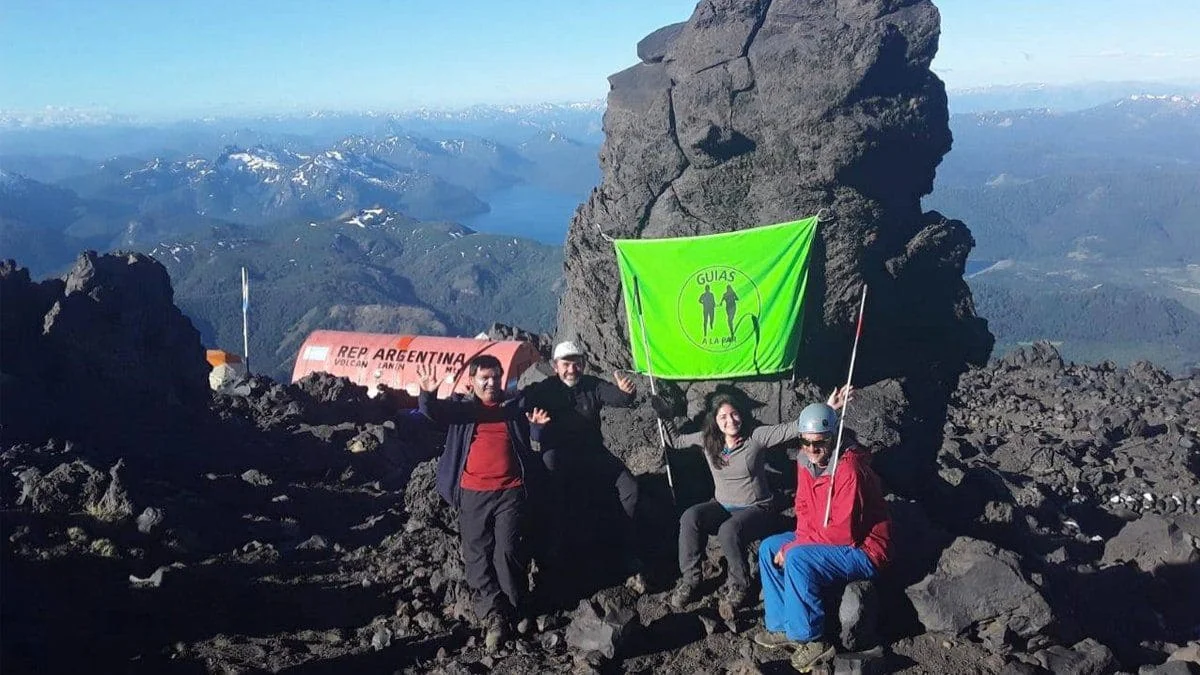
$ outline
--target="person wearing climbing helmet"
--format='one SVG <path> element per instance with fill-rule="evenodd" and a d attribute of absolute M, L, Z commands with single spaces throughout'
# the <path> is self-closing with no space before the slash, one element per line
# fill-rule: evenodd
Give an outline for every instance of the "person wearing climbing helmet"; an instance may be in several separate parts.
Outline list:
<path fill-rule="evenodd" d="M 718 613 L 729 621 L 748 598 L 751 584 L 746 552 L 748 545 L 778 530 L 782 517 L 768 482 L 766 456 L 769 449 L 797 439 L 801 433 L 798 419 L 770 426 L 761 424 L 751 416 L 743 398 L 723 393 L 713 397 L 701 431 L 672 438 L 671 446 L 678 449 L 693 448 L 702 449 L 714 483 L 714 499 L 690 507 L 681 514 L 678 549 L 681 578 L 667 600 L 674 609 L 682 609 L 695 599 L 701 579 L 701 562 L 709 536 L 716 534 L 727 564 L 727 580 L 718 608 Z M 828 404 L 836 408 L 843 406 L 846 390 L 838 389 L 829 397 Z"/>
<path fill-rule="evenodd" d="M 872 578 L 889 563 L 890 521 L 879 480 L 870 466 L 870 454 L 854 442 L 854 433 L 847 429 L 843 434 L 844 449 L 836 449 L 839 421 L 838 412 L 826 404 L 815 403 L 803 409 L 797 423 L 801 447 L 797 457 L 797 487 L 795 499 L 795 531 L 764 538 L 759 547 L 759 563 L 764 597 L 765 629 L 753 638 L 758 645 L 771 649 L 792 647 L 791 666 L 803 673 L 832 656 L 834 648 L 823 639 L 824 608 L 820 590 L 830 585 Z"/>

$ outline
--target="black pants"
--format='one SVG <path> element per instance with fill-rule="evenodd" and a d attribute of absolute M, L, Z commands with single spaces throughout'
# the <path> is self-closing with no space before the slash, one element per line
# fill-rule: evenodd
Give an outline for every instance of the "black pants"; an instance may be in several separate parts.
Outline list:
<path fill-rule="evenodd" d="M 542 453 L 543 463 L 550 473 L 551 488 L 553 492 L 551 508 L 559 515 L 558 527 L 566 527 L 568 523 L 562 522 L 562 515 L 573 500 L 570 496 L 586 482 L 595 481 L 602 485 L 615 487 L 625 518 L 623 547 L 628 556 L 635 557 L 636 538 L 634 529 L 639 490 L 635 479 L 621 460 L 605 449 L 570 448 L 549 450 Z"/>
<path fill-rule="evenodd" d="M 747 562 L 747 544 L 779 530 L 780 518 L 769 508 L 761 506 L 752 506 L 731 512 L 713 499 L 693 506 L 684 511 L 680 519 L 679 548 L 679 567 L 685 581 L 695 584 L 701 580 L 701 561 L 709 535 L 716 534 L 727 562 L 729 584 L 745 588 L 749 586 L 749 574 Z"/>
<path fill-rule="evenodd" d="M 522 542 L 522 530 L 525 506 L 525 495 L 523 486 L 503 490 L 483 492 L 461 489 L 459 521 L 466 580 L 474 593 L 474 610 L 477 618 L 481 620 L 490 613 L 496 612 L 509 616 L 520 606 L 527 589 L 527 580 Z"/>

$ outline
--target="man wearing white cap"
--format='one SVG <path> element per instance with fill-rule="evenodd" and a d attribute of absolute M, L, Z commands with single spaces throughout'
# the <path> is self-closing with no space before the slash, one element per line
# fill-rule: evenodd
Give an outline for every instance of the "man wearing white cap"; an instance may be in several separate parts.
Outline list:
<path fill-rule="evenodd" d="M 573 341 L 562 341 L 555 346 L 552 357 L 556 376 L 530 386 L 525 392 L 529 404 L 547 410 L 552 421 L 542 438 L 543 461 L 552 474 L 552 481 L 557 487 L 557 504 L 553 509 L 561 518 L 569 491 L 568 483 L 574 484 L 584 477 L 593 478 L 615 486 L 625 516 L 623 549 L 626 572 L 635 576 L 640 570 L 640 562 L 636 556 L 633 525 L 638 497 L 637 483 L 624 464 L 604 447 L 600 412 L 604 406 L 633 407 L 636 401 L 636 386 L 629 376 L 619 371 L 614 373 L 615 385 L 585 373 L 586 355 L 583 349 Z"/>

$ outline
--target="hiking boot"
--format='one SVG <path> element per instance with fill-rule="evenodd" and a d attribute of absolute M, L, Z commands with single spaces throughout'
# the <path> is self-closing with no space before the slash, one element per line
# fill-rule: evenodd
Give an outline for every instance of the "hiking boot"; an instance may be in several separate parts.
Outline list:
<path fill-rule="evenodd" d="M 685 579 L 681 579 L 676 585 L 668 597 L 668 604 L 673 608 L 677 610 L 682 610 L 694 598 L 697 587 L 696 584 Z"/>
<path fill-rule="evenodd" d="M 764 629 L 760 631 L 754 636 L 753 641 L 760 646 L 769 649 L 781 649 L 793 644 L 784 632 L 769 631 Z"/>
<path fill-rule="evenodd" d="M 791 666 L 800 673 L 810 672 L 814 666 L 818 665 L 835 654 L 833 646 L 821 641 L 812 641 L 808 642 L 797 643 L 790 660 Z"/>
<path fill-rule="evenodd" d="M 486 651 L 493 652 L 497 650 L 500 646 L 508 637 L 508 628 L 506 619 L 500 614 L 494 612 L 488 614 L 483 620 L 482 625 L 484 632 L 484 646 Z"/>

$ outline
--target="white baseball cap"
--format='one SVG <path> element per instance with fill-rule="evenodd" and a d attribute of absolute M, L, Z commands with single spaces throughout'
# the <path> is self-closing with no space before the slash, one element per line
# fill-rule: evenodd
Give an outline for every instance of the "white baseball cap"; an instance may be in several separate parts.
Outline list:
<path fill-rule="evenodd" d="M 557 344 L 554 349 L 552 359 L 557 360 L 577 356 L 585 356 L 585 352 L 574 341 L 564 341 Z"/>

